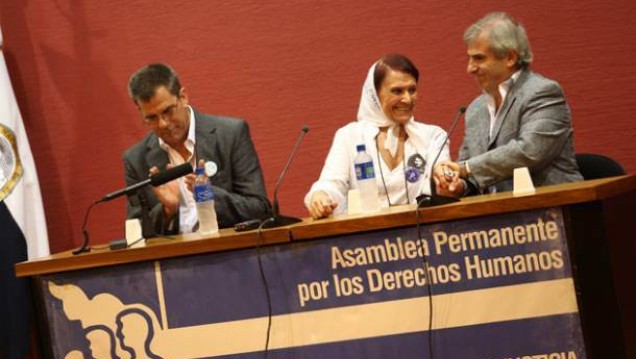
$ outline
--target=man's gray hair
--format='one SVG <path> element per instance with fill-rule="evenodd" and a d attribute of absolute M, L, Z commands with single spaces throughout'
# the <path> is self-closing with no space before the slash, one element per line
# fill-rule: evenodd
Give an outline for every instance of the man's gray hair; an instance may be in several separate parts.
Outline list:
<path fill-rule="evenodd" d="M 468 45 L 473 42 L 476 38 L 485 33 L 488 38 L 491 49 L 498 58 L 503 58 L 511 51 L 515 51 L 518 56 L 517 65 L 521 68 L 528 68 L 533 59 L 533 55 L 526 32 L 523 26 L 508 14 L 503 12 L 494 12 L 487 15 L 466 29 L 463 39 L 465 44 Z"/>

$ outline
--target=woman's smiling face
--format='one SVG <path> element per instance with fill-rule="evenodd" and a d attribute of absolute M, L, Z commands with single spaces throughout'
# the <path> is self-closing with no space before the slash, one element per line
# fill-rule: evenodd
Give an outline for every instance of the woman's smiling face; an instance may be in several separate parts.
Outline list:
<path fill-rule="evenodd" d="M 389 69 L 382 83 L 378 95 L 382 109 L 386 116 L 391 120 L 399 124 L 405 124 L 412 117 L 415 106 L 415 102 L 417 97 L 417 82 L 413 76 L 404 72 Z"/>

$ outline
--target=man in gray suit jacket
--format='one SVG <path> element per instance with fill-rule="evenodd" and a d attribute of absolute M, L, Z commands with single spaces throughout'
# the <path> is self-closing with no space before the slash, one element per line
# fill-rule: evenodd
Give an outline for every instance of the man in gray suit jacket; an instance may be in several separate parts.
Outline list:
<path fill-rule="evenodd" d="M 467 70 L 475 79 L 484 92 L 471 103 L 466 112 L 466 121 L 464 140 L 460 150 L 458 162 L 448 162 L 437 165 L 434 176 L 438 193 L 457 197 L 477 193 L 512 190 L 512 176 L 515 168 L 528 166 L 534 185 L 539 186 L 582 180 L 575 159 L 570 111 L 559 83 L 532 72 L 529 68 L 533 56 L 523 27 L 505 13 L 491 13 L 468 28 L 464 35 L 469 57 Z"/>
<path fill-rule="evenodd" d="M 229 227 L 244 220 L 261 218 L 269 214 L 270 207 L 258 158 L 251 139 L 247 123 L 239 119 L 201 114 L 188 105 L 188 95 L 180 83 L 177 74 L 166 64 L 151 64 L 140 69 L 132 75 L 129 84 L 129 93 L 140 112 L 144 122 L 152 131 L 141 141 L 123 153 L 126 183 L 130 185 L 141 181 L 163 169 L 187 162 L 200 166 L 207 162 L 213 162 L 217 168 L 216 173 L 210 178 L 215 196 L 215 206 L 219 228 Z M 195 175 L 191 174 L 161 186 L 144 188 L 137 197 L 131 197 L 128 206 L 128 218 L 140 218 L 144 201 L 149 213 L 155 234 L 170 234 L 191 232 L 197 228 L 196 204 L 192 192 Z"/>

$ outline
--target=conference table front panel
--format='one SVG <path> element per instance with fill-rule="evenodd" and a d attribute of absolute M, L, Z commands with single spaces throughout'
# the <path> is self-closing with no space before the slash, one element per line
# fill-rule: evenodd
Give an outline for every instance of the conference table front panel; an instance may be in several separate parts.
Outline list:
<path fill-rule="evenodd" d="M 229 251 L 206 253 L 40 275 L 35 278 L 42 295 L 52 354 L 55 358 L 263 358 L 267 341 L 268 358 L 432 358 L 463 358 L 498 359 L 532 357 L 559 358 L 586 358 L 564 225 L 564 214 L 561 207 L 546 208 L 352 233 Z"/>

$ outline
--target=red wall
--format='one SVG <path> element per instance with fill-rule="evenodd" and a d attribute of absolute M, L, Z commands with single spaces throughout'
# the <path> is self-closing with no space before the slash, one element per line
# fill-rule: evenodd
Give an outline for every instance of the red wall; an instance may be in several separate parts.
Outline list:
<path fill-rule="evenodd" d="M 1 0 L 0 17 L 5 44 L 4 52 L 37 163 L 53 253 L 79 245 L 83 213 L 90 203 L 124 184 L 120 154 L 147 132 L 125 92 L 129 74 L 146 63 L 165 60 L 177 69 L 194 105 L 203 112 L 234 115 L 249 120 L 270 193 L 303 124 L 308 124 L 311 128 L 280 192 L 281 207 L 286 214 L 306 216 L 301 199 L 318 175 L 335 130 L 355 118 L 362 82 L 371 63 L 384 53 L 399 52 L 410 56 L 421 70 L 417 118 L 446 128 L 459 105 L 468 103 L 480 91 L 465 72 L 466 56 L 461 37 L 464 29 L 487 12 L 501 10 L 514 14 L 526 25 L 536 57 L 534 70 L 560 81 L 572 105 L 577 152 L 602 152 L 619 160 L 630 173 L 636 171 L 636 126 L 633 118 L 636 108 L 636 73 L 632 67 L 636 51 L 636 2 L 631 0 L 494 2 L 490 1 L 430 1 L 388 2 L 352 0 L 338 4 L 334 1 L 275 0 L 269 1 L 169 1 Z M 122 199 L 94 208 L 89 227 L 95 244 L 122 237 L 126 202 Z M 452 148 L 455 155 L 464 129 L 460 128 L 452 138 Z"/>

